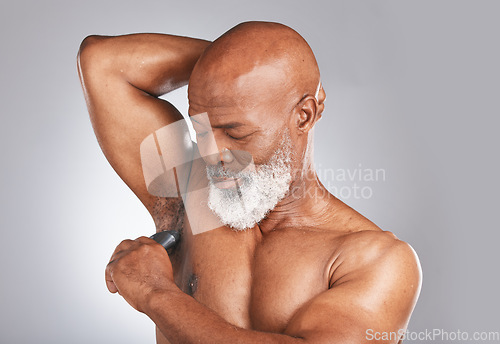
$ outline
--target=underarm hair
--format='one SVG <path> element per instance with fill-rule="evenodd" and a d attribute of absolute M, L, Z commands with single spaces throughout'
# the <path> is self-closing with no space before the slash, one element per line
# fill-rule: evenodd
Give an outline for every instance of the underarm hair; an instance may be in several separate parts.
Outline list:
<path fill-rule="evenodd" d="M 184 220 L 185 208 L 181 197 L 169 198 L 157 197 L 152 211 L 152 215 L 157 231 L 170 230 L 177 230 L 181 235 L 184 224 Z"/>

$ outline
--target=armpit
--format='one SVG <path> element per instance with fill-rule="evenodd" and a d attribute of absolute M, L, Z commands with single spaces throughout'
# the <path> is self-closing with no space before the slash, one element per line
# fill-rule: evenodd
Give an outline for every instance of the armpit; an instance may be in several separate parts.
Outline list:
<path fill-rule="evenodd" d="M 181 197 L 167 198 L 157 197 L 152 209 L 151 215 L 152 215 L 156 228 L 157 232 L 167 230 L 176 230 L 182 233 L 184 222 L 185 208 Z"/>

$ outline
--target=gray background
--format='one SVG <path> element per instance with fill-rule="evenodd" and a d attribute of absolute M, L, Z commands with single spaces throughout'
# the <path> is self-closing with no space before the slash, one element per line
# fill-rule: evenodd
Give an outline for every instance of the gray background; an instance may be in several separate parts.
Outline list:
<path fill-rule="evenodd" d="M 495 1 L 212 1 L 3 1 L 0 6 L 1 145 L 2 161 L 0 172 L 1 245 L 0 252 L 0 343 L 153 343 L 154 329 L 148 318 L 130 308 L 119 296 L 108 294 L 104 282 L 104 268 L 113 249 L 123 239 L 152 233 L 155 227 L 146 210 L 115 174 L 100 151 L 91 127 L 77 76 L 75 58 L 80 41 L 88 34 L 119 34 L 135 32 L 163 32 L 213 39 L 239 22 L 247 20 L 273 20 L 292 26 L 308 40 L 318 59 L 327 96 L 325 115 L 316 130 L 316 163 L 323 169 L 383 168 L 387 174 L 384 181 L 371 182 L 357 181 L 358 185 L 370 187 L 374 194 L 368 199 L 345 197 L 345 201 L 384 229 L 409 242 L 419 254 L 424 272 L 423 289 L 409 327 L 411 331 L 442 329 L 449 331 L 499 331 L 498 252 L 498 136 L 500 53 L 498 41 L 500 3 Z M 185 112 L 185 89 L 170 97 Z M 353 188 L 352 181 L 337 184 Z"/>

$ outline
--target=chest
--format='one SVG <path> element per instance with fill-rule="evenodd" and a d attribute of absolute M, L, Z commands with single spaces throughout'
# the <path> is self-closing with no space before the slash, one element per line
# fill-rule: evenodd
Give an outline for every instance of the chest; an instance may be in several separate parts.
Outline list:
<path fill-rule="evenodd" d="M 328 288 L 328 275 L 332 249 L 321 238 L 309 237 L 305 240 L 300 240 L 294 235 L 272 235 L 257 243 L 250 234 L 223 233 L 213 232 L 192 237 L 184 242 L 179 254 L 181 259 L 173 266 L 177 283 L 183 290 L 233 324 L 245 328 L 262 331 L 283 332 L 287 324 L 296 311 L 308 301 Z"/>

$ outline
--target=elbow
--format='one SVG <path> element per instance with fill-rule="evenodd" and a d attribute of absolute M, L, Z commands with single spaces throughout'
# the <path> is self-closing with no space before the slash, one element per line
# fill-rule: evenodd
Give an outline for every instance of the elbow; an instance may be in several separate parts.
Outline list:
<path fill-rule="evenodd" d="M 106 38 L 106 36 L 93 35 L 89 35 L 84 39 L 80 45 L 77 55 L 77 64 L 79 72 L 82 73 L 86 72 L 88 69 L 94 67 L 96 64 L 96 62 L 103 61 L 101 54 L 103 50 L 102 43 Z"/>
<path fill-rule="evenodd" d="M 84 51 L 95 45 L 104 38 L 104 36 L 94 35 L 90 35 L 86 37 L 85 37 L 81 43 L 79 49 L 78 54 L 80 54 Z"/>

